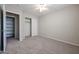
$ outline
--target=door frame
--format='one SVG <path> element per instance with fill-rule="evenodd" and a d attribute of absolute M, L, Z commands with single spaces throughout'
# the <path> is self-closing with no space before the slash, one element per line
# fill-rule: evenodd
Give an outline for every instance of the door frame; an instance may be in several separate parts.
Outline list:
<path fill-rule="evenodd" d="M 3 10 L 1 10 L 1 51 L 5 50 L 4 49 L 4 44 L 3 40 L 4 42 L 4 37 L 3 32 L 4 34 L 3 30 L 4 32 L 3 27 Z"/>
<path fill-rule="evenodd" d="M 5 25 L 6 21 L 6 13 L 5 8 L 5 4 L 3 4 L 3 52 L 5 52 L 6 48 L 6 32 L 5 34 L 6 30 L 6 26 L 5 28 L 6 24 Z"/>
<path fill-rule="evenodd" d="M 32 35 L 32 19 L 28 17 L 25 17 L 25 20 L 30 20 L 30 38 Z"/>
<path fill-rule="evenodd" d="M 30 38 L 32 35 L 32 19 L 30 17 L 29 21 L 30 19 Z"/>
<path fill-rule="evenodd" d="M 15 15 L 18 15 L 18 22 L 19 20 L 18 24 L 19 28 L 18 27 L 19 32 L 18 30 L 19 35 L 18 33 L 19 38 L 18 36 L 19 40 L 20 41 L 21 41 L 20 38 L 20 15 L 19 14 L 7 11 L 6 11 L 6 17 L 9 16 L 7 17 L 11 17 L 15 19 L 16 20 L 15 16 L 10 15 L 12 16 L 8 15 L 7 14 L 8 13 Z M 15 35 L 14 36 L 15 38 Z"/>

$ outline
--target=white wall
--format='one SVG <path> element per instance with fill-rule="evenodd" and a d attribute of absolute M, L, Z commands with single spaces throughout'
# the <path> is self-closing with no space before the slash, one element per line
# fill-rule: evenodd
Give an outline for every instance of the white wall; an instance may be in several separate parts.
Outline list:
<path fill-rule="evenodd" d="M 40 18 L 39 23 L 39 34 L 42 36 L 54 39 L 60 41 L 61 41 L 72 44 L 77 45 L 79 46 L 79 5 L 74 5 L 76 6 L 71 6 L 67 8 L 64 8 L 64 9 L 57 12 L 51 13 L 47 15 Z"/>
<path fill-rule="evenodd" d="M 19 26 L 20 24 L 19 30 L 20 28 L 20 40 L 21 42 L 24 38 L 25 40 L 25 34 L 26 30 L 24 30 L 25 28 L 25 24 L 24 26 L 25 22 L 25 17 L 30 16 L 28 17 L 32 18 L 32 36 L 38 35 L 37 26 L 38 26 L 37 21 L 38 23 L 38 18 L 37 17 L 30 14 L 21 10 L 20 8 L 15 5 L 6 5 L 6 11 L 11 12 L 17 14 L 19 14 L 20 18 L 18 19 L 20 19 Z"/>

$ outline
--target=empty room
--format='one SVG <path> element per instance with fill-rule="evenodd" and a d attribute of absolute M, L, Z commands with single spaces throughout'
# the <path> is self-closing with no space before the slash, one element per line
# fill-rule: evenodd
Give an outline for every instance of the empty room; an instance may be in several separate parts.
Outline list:
<path fill-rule="evenodd" d="M 2 53 L 9 54 L 78 54 L 79 52 L 79 5 L 77 4 L 6 4 L 4 5 L 3 6 L 3 15 L 4 13 L 3 17 L 5 17 L 1 20 L 3 20 L 3 24 L 0 24 L 1 25 L 2 25 L 1 30 L 5 30 L 2 32 L 0 30 L 0 37 L 3 37 L 0 40 L 0 46 L 3 46 L 1 47 L 0 48 L 2 52 Z"/>

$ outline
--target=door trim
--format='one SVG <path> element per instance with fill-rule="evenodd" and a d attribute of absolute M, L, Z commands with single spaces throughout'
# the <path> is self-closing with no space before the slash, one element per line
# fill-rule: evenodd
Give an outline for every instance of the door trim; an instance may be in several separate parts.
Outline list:
<path fill-rule="evenodd" d="M 4 42 L 4 37 L 3 30 L 4 32 L 3 25 L 4 25 L 3 22 L 3 11 L 1 9 L 1 51 L 5 50 L 4 49 L 3 45 L 4 47 L 4 43 L 3 40 Z"/>
<path fill-rule="evenodd" d="M 32 36 L 32 19 L 30 17 L 30 36 Z"/>

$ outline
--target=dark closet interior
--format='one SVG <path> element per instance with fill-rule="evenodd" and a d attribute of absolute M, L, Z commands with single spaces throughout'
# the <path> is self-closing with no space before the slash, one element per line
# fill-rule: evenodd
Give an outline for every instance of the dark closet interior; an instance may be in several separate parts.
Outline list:
<path fill-rule="evenodd" d="M 12 39 L 16 39 L 19 40 L 19 16 L 20 15 L 9 12 L 6 12 L 6 38 L 10 40 Z"/>
<path fill-rule="evenodd" d="M 16 36 L 15 35 L 15 18 L 13 17 L 6 16 L 6 37 L 9 38 Z"/>

